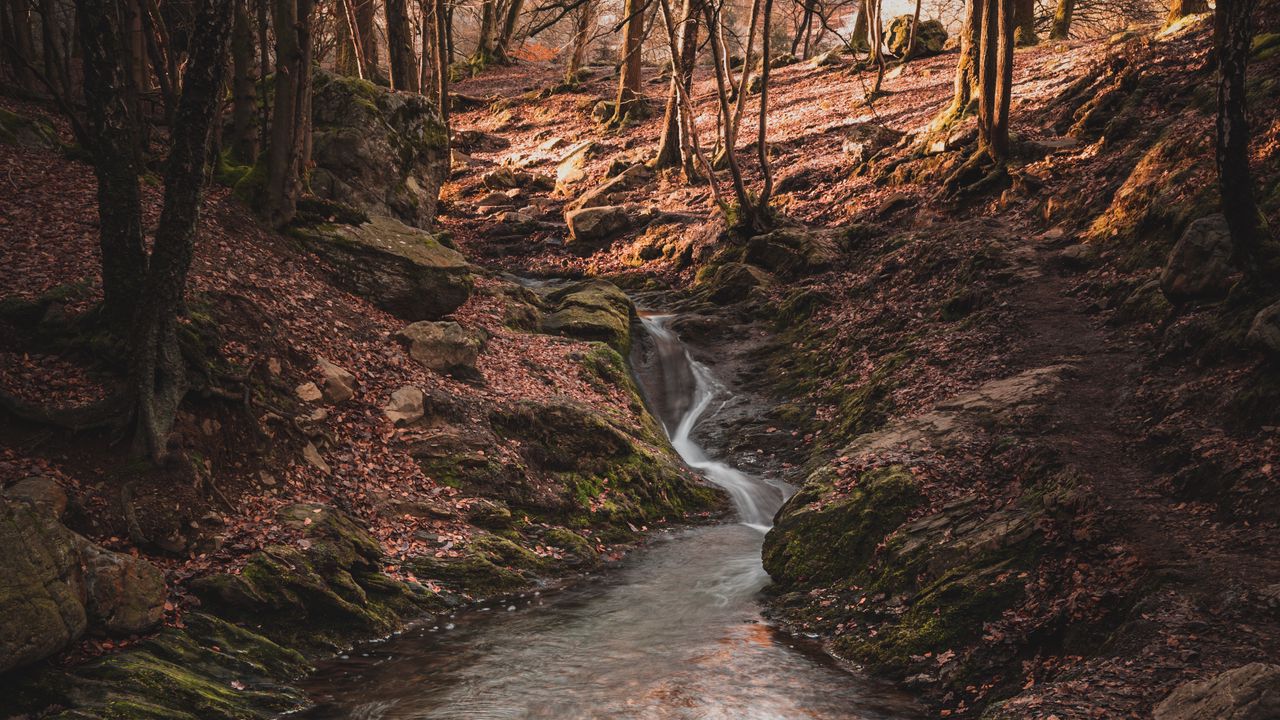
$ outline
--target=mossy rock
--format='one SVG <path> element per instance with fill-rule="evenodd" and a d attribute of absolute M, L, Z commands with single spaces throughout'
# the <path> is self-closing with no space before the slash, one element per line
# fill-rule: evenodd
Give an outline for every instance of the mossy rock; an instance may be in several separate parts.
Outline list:
<path fill-rule="evenodd" d="M 617 286 L 602 280 L 592 280 L 569 285 L 552 291 L 543 298 L 548 309 L 541 322 L 543 332 L 606 343 L 622 354 L 628 353 L 631 345 L 631 326 L 636 316 L 633 303 Z"/>
<path fill-rule="evenodd" d="M 32 148 L 55 149 L 60 147 L 61 143 L 52 125 L 45 120 L 29 118 L 0 108 L 0 144 L 16 145 L 22 147 Z"/>
<path fill-rule="evenodd" d="M 553 569 L 550 561 L 511 540 L 495 535 L 481 535 L 465 545 L 461 556 L 439 558 L 427 556 L 412 559 L 408 564 L 420 579 L 432 579 L 468 596 L 485 597 L 518 592 L 535 584 L 541 575 Z"/>

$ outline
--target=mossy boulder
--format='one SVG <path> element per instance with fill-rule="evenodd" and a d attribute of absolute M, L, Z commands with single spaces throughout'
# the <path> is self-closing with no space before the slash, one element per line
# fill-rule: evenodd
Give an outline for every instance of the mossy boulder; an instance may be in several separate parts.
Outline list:
<path fill-rule="evenodd" d="M 484 597 L 517 592 L 536 583 L 539 577 L 552 569 L 549 560 L 506 538 L 495 535 L 482 535 L 473 539 L 464 546 L 460 555 L 443 557 L 422 556 L 411 561 L 410 566 L 417 576 L 434 580 L 466 595 Z"/>
<path fill-rule="evenodd" d="M 441 185 L 450 171 L 447 130 L 436 107 L 423 96 L 413 93 L 393 92 L 372 83 L 315 69 L 312 103 L 314 168 L 310 171 L 310 189 L 316 196 L 360 209 L 371 216 L 389 216 L 414 227 L 429 228 L 434 218 Z"/>
<path fill-rule="evenodd" d="M 432 598 L 415 595 L 407 586 L 382 574 L 382 551 L 378 542 L 349 516 L 321 505 L 297 504 L 280 510 L 281 521 L 303 534 L 303 542 L 289 546 L 272 546 L 252 556 L 240 572 L 208 576 L 192 582 L 192 590 L 211 610 L 283 645 L 315 652 L 330 651 L 344 647 L 352 640 L 391 633 L 401 622 L 431 605 Z"/>
<path fill-rule="evenodd" d="M 818 233 L 792 228 L 787 228 L 756 236 L 749 241 L 744 253 L 744 261 L 780 276 L 793 276 L 818 272 L 830 266 L 839 256 L 837 246 L 830 233 Z"/>
<path fill-rule="evenodd" d="M 29 118 L 0 108 L 0 144 L 16 145 L 20 147 L 54 149 L 61 145 L 57 135 L 51 124 L 41 119 Z"/>
<path fill-rule="evenodd" d="M 762 297 L 761 293 L 775 284 L 775 278 L 766 270 L 744 262 L 729 261 L 700 269 L 695 278 L 695 287 L 712 302 L 719 304 L 732 304 Z"/>
<path fill-rule="evenodd" d="M 431 234 L 387 217 L 374 217 L 368 222 L 357 225 L 323 225 L 296 229 L 295 234 L 311 252 L 324 259 L 330 265 L 330 280 L 339 287 L 369 300 L 382 309 L 406 321 L 437 320 L 457 309 L 470 297 L 475 283 L 465 256 L 443 244 Z"/>
<path fill-rule="evenodd" d="M 547 309 L 542 319 L 541 327 L 543 332 L 606 343 L 622 354 L 629 352 L 631 341 L 631 325 L 636 316 L 634 306 L 629 298 L 617 286 L 602 280 L 591 280 L 572 284 L 549 292 L 544 299 Z"/>
<path fill-rule="evenodd" d="M 944 51 L 948 37 L 946 29 L 941 20 L 929 19 L 919 23 L 915 40 L 914 57 L 937 55 Z M 892 20 L 888 29 L 887 45 L 890 52 L 899 57 L 905 56 L 910 42 L 911 31 L 914 20 L 912 15 L 899 15 Z"/>

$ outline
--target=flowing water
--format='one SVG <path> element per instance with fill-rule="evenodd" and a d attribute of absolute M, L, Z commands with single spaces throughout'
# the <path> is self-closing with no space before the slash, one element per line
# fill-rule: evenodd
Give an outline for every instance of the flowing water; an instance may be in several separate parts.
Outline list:
<path fill-rule="evenodd" d="M 768 581 L 759 559 L 763 536 L 789 489 L 782 483 L 745 473 L 712 458 L 692 437 L 700 422 L 712 421 L 728 395 L 707 367 L 693 359 L 668 325 L 669 316 L 643 317 L 651 343 L 641 386 L 681 457 L 729 494 L 740 522 L 664 532 L 603 577 L 547 598 L 536 596 L 467 612 L 386 642 L 359 647 L 347 657 L 325 664 L 306 686 L 316 704 L 307 718 L 483 720 L 505 718 L 587 719 L 591 718 L 745 720 L 800 719 L 893 719 L 917 717 L 913 704 L 895 691 L 835 667 L 820 654 L 771 628 L 761 617 L 757 594 Z"/>

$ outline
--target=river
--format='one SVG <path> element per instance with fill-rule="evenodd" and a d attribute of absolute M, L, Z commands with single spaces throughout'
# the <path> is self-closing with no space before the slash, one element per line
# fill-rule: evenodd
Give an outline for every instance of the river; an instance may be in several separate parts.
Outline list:
<path fill-rule="evenodd" d="M 729 494 L 738 521 L 662 532 L 608 573 L 548 597 L 535 595 L 469 610 L 387 641 L 358 647 L 347 656 L 325 663 L 304 685 L 315 703 L 306 718 L 483 720 L 525 718 L 572 720 L 595 718 L 675 720 L 907 719 L 920 716 L 910 700 L 891 688 L 839 668 L 814 649 L 772 628 L 761 615 L 758 594 L 769 580 L 759 561 L 764 533 L 790 489 L 783 482 L 742 472 L 718 460 L 695 439 L 700 423 L 713 422 L 728 393 L 708 367 L 695 360 L 669 326 L 671 316 L 644 316 L 646 361 L 639 377 L 644 394 L 683 460 Z"/>

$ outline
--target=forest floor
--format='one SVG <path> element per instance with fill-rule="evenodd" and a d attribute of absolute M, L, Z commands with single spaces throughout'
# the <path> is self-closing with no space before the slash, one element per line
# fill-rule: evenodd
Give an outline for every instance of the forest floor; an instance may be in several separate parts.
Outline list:
<path fill-rule="evenodd" d="M 482 102 L 453 116 L 467 160 L 442 190 L 441 225 L 472 262 L 525 277 L 603 276 L 639 294 L 690 312 L 681 333 L 711 361 L 737 332 L 752 335 L 722 365 L 754 390 L 770 386 L 778 405 L 758 417 L 744 417 L 732 449 L 775 453 L 796 482 L 852 435 L 914 416 L 988 381 L 1063 362 L 1071 366 L 1035 437 L 1088 478 L 1095 533 L 1053 559 L 1054 587 L 1071 589 L 1069 611 L 1059 601 L 1021 607 L 1031 625 L 1076 612 L 1104 637 L 1088 654 L 1062 649 L 1064 630 L 1038 647 L 1022 647 L 1006 710 L 1022 718 L 1139 717 L 1180 682 L 1256 660 L 1280 661 L 1280 531 L 1274 511 L 1280 420 L 1268 394 L 1248 394 L 1275 368 L 1256 353 L 1221 349 L 1222 304 L 1131 312 L 1187 220 L 1204 213 L 1213 171 L 1203 69 L 1209 29 L 1203 24 L 1155 41 L 1045 43 L 1017 51 L 1013 122 L 1019 156 L 1013 187 L 1003 194 L 957 201 L 939 193 L 940 180 L 956 152 L 916 158 L 899 136 L 920 131 L 950 101 L 956 54 L 916 60 L 887 73 L 884 97 L 867 104 L 870 76 L 804 62 L 775 70 L 770 90 L 769 139 L 780 213 L 797 226 L 846 232 L 847 258 L 754 290 L 745 303 L 717 304 L 698 292 L 722 249 L 723 222 L 707 188 L 666 171 L 622 198 L 661 211 L 655 222 L 591 253 L 569 250 L 562 216 L 567 203 L 606 180 L 612 165 L 648 159 L 657 141 L 660 117 L 606 134 L 591 117 L 592 106 L 611 95 L 611 68 L 567 92 L 540 94 L 560 81 L 561 68 L 535 63 L 496 68 L 456 84 L 457 92 Z M 407 452 L 414 431 L 387 427 L 378 407 L 395 388 L 412 383 L 453 399 L 464 424 L 495 406 L 540 400 L 551 390 L 613 414 L 619 423 L 640 423 L 627 398 L 592 381 L 581 368 L 585 344 L 506 328 L 497 296 L 479 291 L 455 318 L 493 335 L 477 366 L 486 382 L 465 383 L 424 371 L 394 349 L 395 319 L 319 280 L 317 262 L 261 228 L 229 192 L 215 189 L 205 204 L 192 288 L 220 316 L 243 314 L 223 346 L 233 367 L 278 357 L 281 388 L 316 379 L 308 358 L 324 354 L 360 378 L 361 399 L 320 419 L 330 472 L 303 461 L 292 445 L 247 458 L 236 448 L 261 444 L 224 409 L 185 419 L 179 430 L 193 437 L 223 435 L 218 417 L 242 436 L 221 439 L 222 455 L 208 457 L 235 511 L 190 493 L 201 514 L 156 513 L 153 534 L 181 533 L 193 521 L 218 538 L 216 545 L 156 556 L 176 591 L 168 622 L 179 623 L 189 600 L 182 585 L 193 577 L 237 566 L 257 547 L 298 540 L 271 519 L 274 509 L 298 500 L 331 503 L 370 523 L 389 558 L 388 572 L 405 575 L 395 560 L 418 554 L 450 556 L 478 531 L 466 520 L 471 499 L 424 473 Z M 0 145 L 0 284 L 5 296 L 30 299 L 72 286 L 62 311 L 82 310 L 97 298 L 94 185 L 87 166 L 51 153 Z M 132 549 L 112 480 L 120 471 L 95 460 L 115 452 L 104 437 L 71 449 L 50 446 L 50 435 L 6 420 L 0 427 L 0 486 L 33 474 L 52 475 L 75 490 L 85 508 L 81 530 L 111 548 Z M 70 404 L 103 396 L 93 366 L 25 351 L 22 333 L 0 325 L 0 383 Z M 566 148 L 593 141 L 581 179 L 551 191 L 520 189 L 513 204 L 537 223 L 479 209 L 487 173 L 507 166 L 553 177 Z M 1261 104 L 1256 115 L 1260 197 L 1276 225 L 1280 103 Z M 941 716 L 964 716 L 983 706 L 985 688 L 932 696 Z M 700 78 L 694 93 L 703 145 L 710 145 L 716 129 L 709 80 Z M 991 470 L 989 458 L 959 456 L 942 465 L 957 485 Z M 396 498 L 447 504 L 438 517 L 409 518 L 394 511 Z M 141 483 L 142 502 L 178 502 L 162 477 Z M 775 309 L 803 295 L 818 299 L 806 317 L 791 317 Z M 753 149 L 742 153 L 749 183 L 760 180 Z M 148 185 L 148 226 L 155 224 L 159 190 Z M 1142 632 L 1110 633 L 1137 616 L 1148 623 Z M 652 99 L 665 96 L 666 82 L 657 77 L 646 86 Z M 113 647 L 91 639 L 80 651 L 93 655 Z M 1277 65 L 1274 57 L 1251 70 L 1265 78 Z M 756 117 L 749 111 L 741 136 L 754 137 Z M 955 497 L 952 487 L 930 498 L 938 506 Z M 481 288 L 500 284 L 500 277 L 480 276 Z"/>

